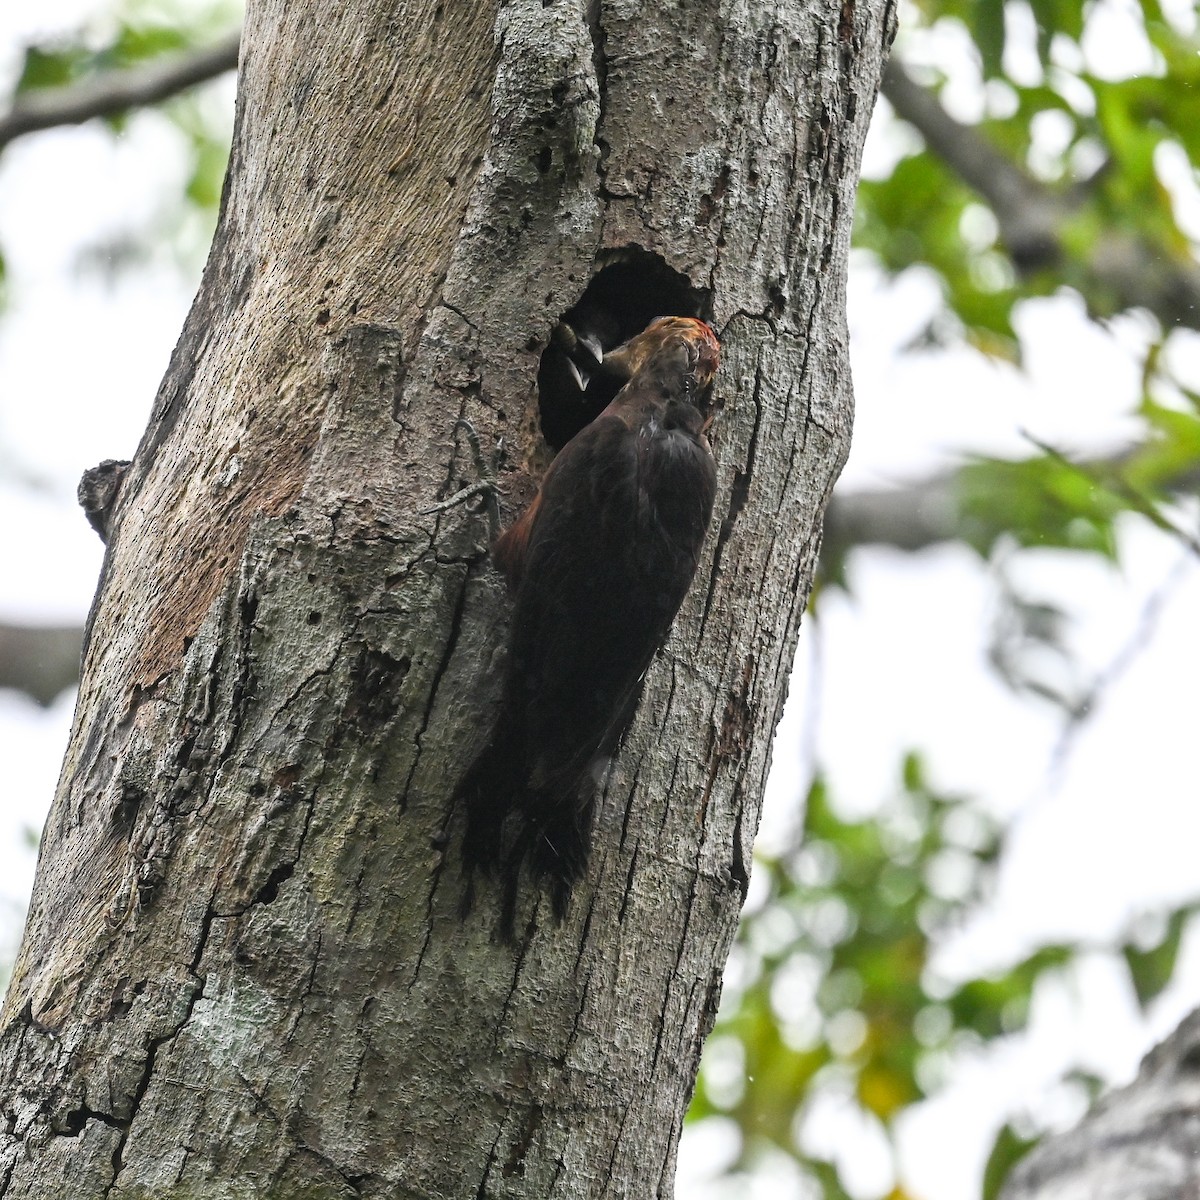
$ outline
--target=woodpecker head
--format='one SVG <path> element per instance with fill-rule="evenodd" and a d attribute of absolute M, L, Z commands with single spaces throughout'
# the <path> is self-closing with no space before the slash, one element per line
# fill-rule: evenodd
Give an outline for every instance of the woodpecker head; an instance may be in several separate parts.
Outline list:
<path fill-rule="evenodd" d="M 602 357 L 604 369 L 629 380 L 650 362 L 669 354 L 681 352 L 684 356 L 685 369 L 693 378 L 697 391 L 703 391 L 713 380 L 719 361 L 719 344 L 712 328 L 705 322 L 696 318 L 670 316 L 657 318 L 646 329 Z"/>

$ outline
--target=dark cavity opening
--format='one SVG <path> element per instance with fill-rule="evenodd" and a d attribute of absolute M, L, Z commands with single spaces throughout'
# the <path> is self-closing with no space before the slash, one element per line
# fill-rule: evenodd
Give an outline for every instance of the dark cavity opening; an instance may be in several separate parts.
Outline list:
<path fill-rule="evenodd" d="M 669 267 L 659 256 L 633 246 L 601 256 L 600 267 L 577 302 L 559 318 L 577 335 L 606 353 L 642 330 L 659 316 L 710 316 L 710 295 L 706 290 L 693 287 L 687 277 Z M 553 335 L 541 358 L 538 377 L 540 420 L 545 440 L 556 452 L 597 416 L 615 396 L 621 383 L 600 370 L 590 370 L 590 352 L 571 353 L 562 337 Z"/>

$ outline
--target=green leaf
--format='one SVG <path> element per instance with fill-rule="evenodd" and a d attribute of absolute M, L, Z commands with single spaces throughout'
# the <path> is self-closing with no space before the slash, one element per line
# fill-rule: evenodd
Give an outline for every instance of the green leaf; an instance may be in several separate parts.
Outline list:
<path fill-rule="evenodd" d="M 25 51 L 22 67 L 15 88 L 16 95 L 37 89 L 58 87 L 73 81 L 79 75 L 88 56 L 82 48 L 71 46 L 55 49 L 29 45 Z"/>
<path fill-rule="evenodd" d="M 122 67 L 128 67 L 167 54 L 177 53 L 196 43 L 189 30 L 176 24 L 161 24 L 134 22 L 122 25 L 108 52 L 114 63 Z"/>
<path fill-rule="evenodd" d="M 1132 507 L 1128 500 L 1095 475 L 1053 453 L 1025 460 L 980 459 L 961 468 L 956 481 L 963 538 L 986 556 L 1000 537 L 1013 537 L 1023 546 L 1051 546 L 1086 551 L 1116 560 L 1115 517 Z"/>
<path fill-rule="evenodd" d="M 992 78 L 1001 74 L 1002 60 L 1005 42 L 1004 0 L 978 0 L 971 28 L 980 53 L 985 78 Z"/>
<path fill-rule="evenodd" d="M 1051 42 L 1056 33 L 1065 35 L 1077 42 L 1083 33 L 1083 0 L 1030 0 L 1030 6 L 1035 20 L 1039 57 L 1043 65 L 1049 64 Z"/>
<path fill-rule="evenodd" d="M 1171 913 L 1162 938 L 1149 948 L 1142 948 L 1131 942 L 1124 944 L 1122 951 L 1139 1004 L 1143 1009 L 1164 990 L 1173 977 L 1182 935 L 1193 910 L 1188 908 Z"/>
<path fill-rule="evenodd" d="M 1017 1133 L 1011 1125 L 1006 1123 L 997 1134 L 985 1166 L 980 1200 L 996 1200 L 1013 1167 L 1036 1145 L 1040 1139 L 1024 1137 Z"/>
<path fill-rule="evenodd" d="M 993 977 L 972 980 L 958 987 L 944 1002 L 953 1016 L 956 1027 L 973 1032 L 985 1039 L 993 1039 L 1012 1032 L 1024 1025 L 1034 987 L 1043 974 L 1059 970 L 1075 960 L 1079 952 L 1076 947 L 1064 944 L 1043 947 L 1005 972 Z"/>

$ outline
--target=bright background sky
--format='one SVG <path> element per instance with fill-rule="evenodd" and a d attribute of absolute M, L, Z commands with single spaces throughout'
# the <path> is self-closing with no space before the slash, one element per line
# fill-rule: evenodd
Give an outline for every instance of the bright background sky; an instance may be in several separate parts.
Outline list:
<path fill-rule="evenodd" d="M 1044 704 L 1013 696 L 987 668 L 986 650 L 997 601 L 988 567 L 960 545 L 909 555 L 883 550 L 859 551 L 850 562 L 851 595 L 826 593 L 818 632 L 805 625 L 786 718 L 778 734 L 762 838 L 767 847 L 782 847 L 795 823 L 815 747 L 837 798 L 866 813 L 896 789 L 900 756 L 919 747 L 938 789 L 976 794 L 1016 822 L 994 902 L 944 948 L 940 968 L 951 975 L 1002 966 L 1048 940 L 1113 937 L 1143 911 L 1196 897 L 1200 827 L 1191 744 L 1196 735 L 1195 670 L 1200 657 L 1200 571 L 1177 543 L 1139 522 L 1123 525 L 1120 569 L 1055 551 L 1023 555 L 1013 570 L 1027 591 L 1065 606 L 1074 616 L 1068 635 L 1086 679 L 1119 671 L 1092 716 L 1064 745 L 1062 716 Z M 194 290 L 195 278 L 166 255 L 115 281 L 80 260 L 146 226 L 179 194 L 186 168 L 172 131 L 160 116 L 135 115 L 119 140 L 97 126 L 53 131 L 16 142 L 0 159 L 0 243 L 7 257 L 10 304 L 0 327 L 0 620 L 48 623 L 83 620 L 95 585 L 103 548 L 73 500 L 79 474 L 102 459 L 131 457 Z M 851 345 L 858 404 L 854 446 L 841 486 L 848 489 L 919 478 L 970 453 L 1030 454 L 1026 433 L 1067 452 L 1106 452 L 1124 444 L 1139 383 L 1137 352 L 1153 331 L 1135 315 L 1096 329 L 1070 295 L 1026 305 L 1018 320 L 1027 362 L 1022 373 L 965 350 L 904 350 L 938 307 L 936 287 L 918 271 L 886 284 L 865 260 L 855 259 L 850 288 Z M 1141 1055 L 1200 1001 L 1200 943 L 1188 938 L 1175 984 L 1142 1016 L 1124 974 L 1097 956 L 1072 977 L 1039 988 L 1029 1033 L 956 1061 L 947 1090 L 913 1114 L 902 1134 L 906 1182 L 923 1200 L 959 1200 L 976 1194 L 984 1156 L 1004 1115 L 1024 1106 L 1070 1123 L 1078 1108 L 1049 1085 L 1078 1060 L 1114 1082 L 1131 1079 Z M 40 828 L 53 791 L 74 700 L 67 695 L 45 711 L 16 693 L 0 691 L 0 958 L 11 958 L 34 867 L 27 831 Z M 12 76 L 23 41 L 76 26 L 97 6 L 87 0 L 43 0 L 0 8 L 0 81 Z M 888 1182 L 865 1131 L 835 1105 L 813 1117 L 807 1135 L 840 1151 L 849 1183 L 865 1195 Z M 703 1183 L 726 1149 L 712 1131 L 685 1138 L 678 1188 L 682 1200 L 726 1195 Z M 1123 3 L 1112 3 L 1114 33 L 1089 50 L 1109 75 L 1142 69 L 1139 44 L 1121 26 Z M 1177 335 L 1172 351 L 1200 387 L 1200 339 Z M 873 132 L 866 169 L 881 170 L 894 152 L 895 129 Z M 751 1199 L 787 1196 L 783 1167 Z M 214 105 L 231 102 L 231 79 L 212 89 Z M 979 103 L 965 84 L 957 100 L 964 113 Z M 1146 606 L 1161 592 L 1163 605 L 1147 629 Z"/>

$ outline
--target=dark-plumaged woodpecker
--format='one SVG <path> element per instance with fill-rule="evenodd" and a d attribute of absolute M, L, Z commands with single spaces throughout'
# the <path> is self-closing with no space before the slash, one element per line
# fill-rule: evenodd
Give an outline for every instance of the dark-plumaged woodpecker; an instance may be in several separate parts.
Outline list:
<path fill-rule="evenodd" d="M 598 368 L 628 380 L 605 410 L 568 442 L 552 462 L 532 503 L 492 546 L 493 563 L 504 573 L 515 598 L 505 685 L 496 726 L 456 791 L 467 815 L 462 854 L 467 877 L 464 912 L 473 904 L 475 871 L 499 876 L 503 890 L 502 927 L 510 933 L 522 867 L 548 886 L 560 920 L 589 860 L 594 794 L 636 708 L 642 678 L 665 637 L 693 579 L 713 506 L 716 472 L 701 410 L 719 363 L 719 346 L 711 327 L 699 319 L 663 316 L 622 345 L 598 357 Z"/>

